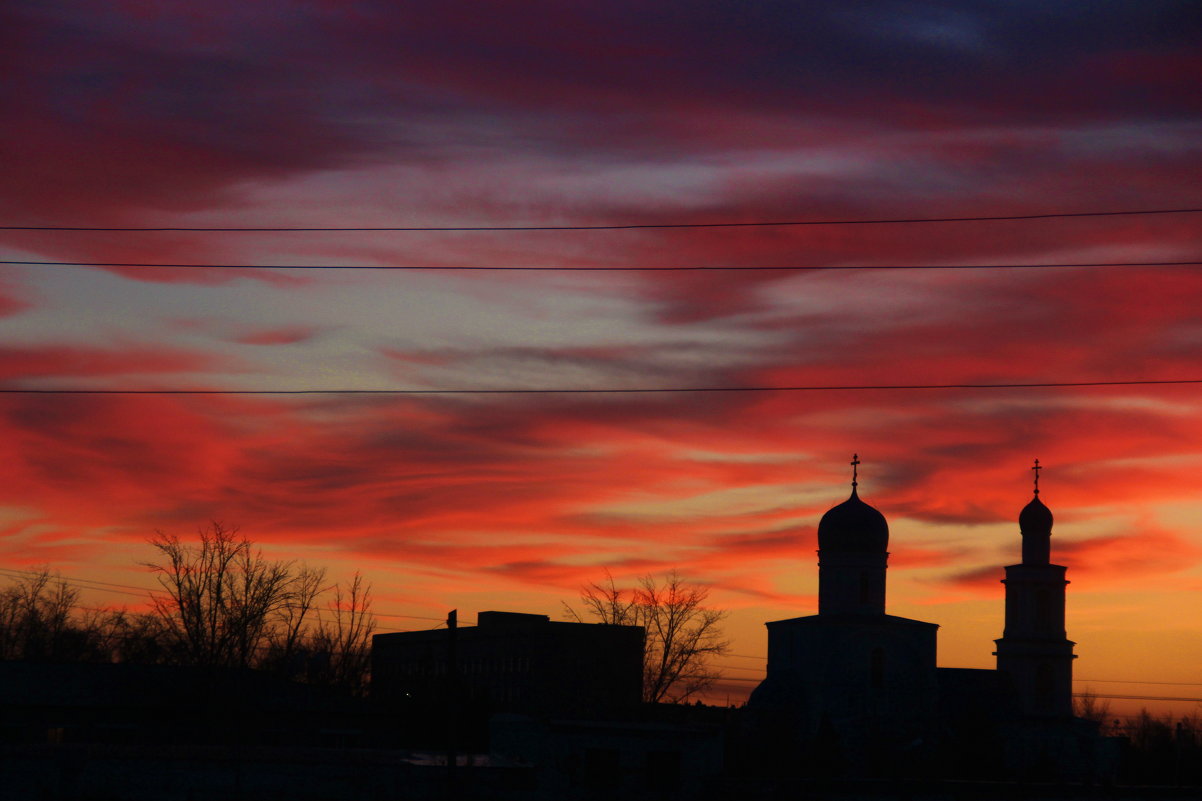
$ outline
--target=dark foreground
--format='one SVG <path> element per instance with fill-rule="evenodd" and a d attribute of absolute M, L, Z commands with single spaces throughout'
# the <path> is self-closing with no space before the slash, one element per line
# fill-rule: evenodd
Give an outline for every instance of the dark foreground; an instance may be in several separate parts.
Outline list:
<path fill-rule="evenodd" d="M 974 801 L 1109 799 L 1116 801 L 1198 801 L 1200 788 L 1098 786 L 1003 782 L 848 780 L 833 782 L 779 779 L 724 779 L 713 783 L 700 794 L 647 786 L 645 793 L 614 793 L 623 777 L 583 774 L 577 787 L 549 786 L 534 766 L 460 765 L 452 778 L 446 766 L 427 754 L 395 750 L 267 748 L 213 746 L 9 745 L 0 749 L 0 796 L 7 801 L 362 801 L 412 801 L 442 799 L 504 801 L 590 799 L 731 799 L 735 801 L 826 801 Z"/>

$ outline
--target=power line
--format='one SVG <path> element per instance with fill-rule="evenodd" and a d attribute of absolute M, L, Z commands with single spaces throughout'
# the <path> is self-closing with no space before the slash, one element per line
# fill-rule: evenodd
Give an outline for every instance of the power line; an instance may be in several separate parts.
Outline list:
<path fill-rule="evenodd" d="M 132 585 L 128 585 L 74 577 L 70 581 L 102 585 L 108 587 L 120 588 L 139 591 L 140 595 L 156 591 L 154 588 L 149 588 Z M 42 571 L 32 570 L 23 570 L 15 568 L 0 567 L 0 572 L 13 573 L 17 573 L 36 576 L 42 575 Z M 63 580 L 60 573 L 50 574 L 50 579 L 54 581 Z"/>
<path fill-rule="evenodd" d="M 1202 702 L 1202 698 L 1188 697 L 1177 697 L 1134 695 L 1126 695 L 1091 693 L 1074 693 L 1072 697 L 1087 697 L 1117 700 L 1173 701 L 1178 702 Z M 730 682 L 753 683 L 760 683 L 762 679 L 747 677 L 734 677 L 724 676 L 717 679 L 718 683 Z M 704 678 L 701 676 L 684 676 L 684 678 Z"/>
<path fill-rule="evenodd" d="M 1202 686 L 1202 682 L 1179 682 L 1101 679 L 1073 679 L 1074 683 L 1114 683 L 1140 685 L 1181 686 Z M 721 670 L 731 670 L 747 672 L 755 672 L 763 674 L 763 667 L 753 667 L 729 664 L 716 664 L 715 667 Z M 1084 695 L 1097 695 L 1094 693 L 1080 693 Z M 749 657 L 745 657 L 758 659 L 763 657 Z M 742 677 L 738 677 L 741 680 L 749 680 Z M 732 679 L 736 677 L 723 677 Z M 1110 697 L 1099 695 L 1097 697 Z M 730 654 L 726 656 L 736 656 Z"/>
<path fill-rule="evenodd" d="M 1074 678 L 1073 683 L 1112 683 L 1142 685 L 1179 686 L 1202 686 L 1202 682 L 1185 682 L 1157 681 L 1104 679 L 1088 678 Z M 716 664 L 715 667 L 724 670 L 733 670 L 747 672 L 757 672 L 762 674 L 765 669 L 761 666 L 748 666 L 729 664 Z M 736 654 L 725 654 L 726 657 L 739 657 L 749 659 L 766 659 L 766 657 Z"/>
<path fill-rule="evenodd" d="M 728 670 L 732 670 L 757 673 L 762 676 L 766 674 L 763 666 L 743 666 L 739 665 L 715 663 L 712 666 L 723 671 Z"/>
<path fill-rule="evenodd" d="M 52 582 L 65 584 L 80 589 L 112 593 L 154 600 L 154 589 L 97 580 L 62 576 L 59 572 L 48 576 Z M 1091 697 L 1121 700 L 1194 701 L 1202 702 L 1202 698 L 1173 697 L 1138 695 L 1124 695 L 1084 692 L 1074 693 L 1074 697 Z M 1074 683 L 1117 683 L 1147 685 L 1190 686 L 1202 686 L 1202 682 L 1179 682 L 1101 679 L 1074 679 Z M 429 617 L 370 611 L 371 616 L 436 621 L 440 624 L 428 630 L 436 630 L 446 623 L 442 617 Z M 42 571 L 0 567 L 0 574 L 11 577 L 40 576 Z M 764 679 L 758 677 L 740 677 L 722 676 L 718 681 L 759 682 Z M 756 671 L 760 668 L 731 665 L 717 666 L 724 670 Z M 731 653 L 725 656 L 749 659 L 766 660 L 763 656 Z M 393 633 L 406 633 L 414 631 L 376 626 L 375 630 Z M 314 606 L 310 611 L 317 619 L 322 620 L 323 609 Z M 111 611 L 103 608 L 77 605 L 78 608 L 94 611 Z"/>
<path fill-rule="evenodd" d="M 1133 379 L 1127 380 L 1055 382 L 904 384 L 858 385 L 796 385 L 770 386 L 622 388 L 468 389 L 292 389 L 90 389 L 0 388 L 0 394 L 53 395 L 169 395 L 192 396 L 235 395 L 383 395 L 410 396 L 463 395 L 640 394 L 833 391 L 1058 388 L 1130 386 L 1187 385 L 1202 384 L 1202 379 Z"/>
<path fill-rule="evenodd" d="M 420 616 L 389 613 L 378 612 L 372 611 L 371 614 L 378 617 L 384 617 L 399 618 L 421 620 L 445 622 L 444 618 L 438 617 Z"/>
<path fill-rule="evenodd" d="M 152 601 L 156 600 L 155 592 L 166 592 L 160 589 L 147 588 L 75 577 L 64 577 L 58 573 L 50 575 L 50 581 L 56 583 L 60 582 L 79 589 L 125 595 Z M 418 616 L 379 612 L 368 610 L 373 617 L 382 617 L 437 621 L 442 621 L 444 618 Z M 0 567 L 0 576 L 19 577 L 42 575 L 40 571 L 32 571 L 13 568 Z M 376 630 L 392 632 L 406 632 L 412 630 L 406 630 L 376 626 Z M 320 607 L 313 607 L 310 611 L 319 618 L 323 611 Z"/>
<path fill-rule="evenodd" d="M 1180 682 L 1158 681 L 1124 680 L 1100 679 L 1073 679 L 1074 683 L 1086 683 L 1090 682 L 1101 683 L 1117 683 L 1147 685 L 1197 686 L 1202 686 L 1202 682 Z"/>
<path fill-rule="evenodd" d="M 104 584 L 100 582 L 92 582 L 86 579 L 65 578 L 58 574 L 50 576 L 50 580 L 56 583 L 60 582 L 81 589 L 99 591 L 136 597 L 142 599 L 154 600 L 153 590 L 148 588 L 130 588 L 139 591 L 122 590 L 115 587 L 124 587 L 129 585 L 90 586 L 87 584 Z M 13 578 L 40 575 L 37 571 L 26 571 L 8 568 L 0 568 L 0 573 Z"/>
<path fill-rule="evenodd" d="M 157 227 L 25 226 L 0 226 L 0 230 L 22 231 L 93 232 L 466 232 L 547 231 L 738 228 L 759 227 L 900 224 L 998 221 L 1025 221 L 1030 220 L 1200 213 L 1202 208 L 1067 212 L 1017 215 L 985 215 L 950 217 L 852 219 L 800 220 L 739 222 L 611 224 L 591 225 L 535 226 L 419 226 L 397 227 L 296 227 L 286 226 L 264 227 L 193 227 L 189 226 Z"/>
<path fill-rule="evenodd" d="M 415 631 L 425 631 L 429 629 L 398 629 L 382 628 L 373 625 L 372 631 L 384 631 L 390 633 L 411 633 Z M 77 605 L 72 608 L 95 612 L 102 613 L 117 611 L 111 608 Z M 303 642 L 321 641 L 317 635 L 301 633 L 294 636 L 295 640 Z M 104 637 L 118 639 L 144 639 L 144 635 L 115 634 L 107 633 Z M 253 651 L 268 651 L 272 649 L 272 644 L 254 646 Z M 324 619 L 317 615 L 318 619 L 324 623 Z"/>
<path fill-rule="evenodd" d="M 219 269 L 234 270 L 347 270 L 414 271 L 615 272 L 736 272 L 740 271 L 777 272 L 856 270 L 976 270 L 999 269 L 1010 270 L 1029 269 L 1199 266 L 1202 261 L 1090 262 L 989 264 L 905 265 L 825 265 L 735 266 L 728 265 L 706 266 L 486 266 L 464 265 L 386 265 L 278 264 L 258 265 L 230 263 L 191 263 L 0 260 L 0 264 L 32 266 L 158 268 Z"/>
<path fill-rule="evenodd" d="M 1202 702 L 1202 697 L 1176 697 L 1132 695 L 1098 694 L 1092 693 L 1074 693 L 1072 697 L 1088 697 L 1118 700 L 1135 700 L 1158 701 L 1193 702 Z"/>

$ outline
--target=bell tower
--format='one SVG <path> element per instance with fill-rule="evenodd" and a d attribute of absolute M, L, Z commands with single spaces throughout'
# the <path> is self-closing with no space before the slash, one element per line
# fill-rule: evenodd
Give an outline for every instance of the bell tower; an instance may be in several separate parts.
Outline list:
<path fill-rule="evenodd" d="M 1049 718 L 1067 718 L 1072 716 L 1072 664 L 1074 643 L 1065 637 L 1065 607 L 1066 567 L 1050 563 L 1050 543 L 1053 515 L 1039 498 L 1039 460 L 1034 460 L 1034 497 L 1018 516 L 1022 542 L 1022 563 L 1005 567 L 1005 625 L 1003 636 L 995 641 L 998 671 L 1009 675 L 1018 694 L 1021 714 L 1028 717 Z"/>

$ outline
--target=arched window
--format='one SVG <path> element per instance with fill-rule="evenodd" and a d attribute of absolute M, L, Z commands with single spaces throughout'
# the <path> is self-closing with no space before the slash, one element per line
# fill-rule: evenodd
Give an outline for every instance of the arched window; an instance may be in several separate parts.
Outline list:
<path fill-rule="evenodd" d="M 884 649 L 878 647 L 871 652 L 870 661 L 870 686 L 874 689 L 880 689 L 884 687 L 885 656 Z"/>

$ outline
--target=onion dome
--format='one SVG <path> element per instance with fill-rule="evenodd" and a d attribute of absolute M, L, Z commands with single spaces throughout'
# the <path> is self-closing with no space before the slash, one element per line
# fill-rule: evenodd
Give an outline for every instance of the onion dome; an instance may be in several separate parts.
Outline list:
<path fill-rule="evenodd" d="M 860 500 L 854 486 L 850 498 L 846 501 L 828 510 L 821 519 L 818 528 L 818 542 L 820 551 L 831 553 L 843 552 L 858 553 L 875 553 L 887 551 L 888 541 L 888 527 L 886 519 L 881 512 Z"/>
<path fill-rule="evenodd" d="M 1036 495 L 1021 511 L 1019 517 L 1020 531 L 1024 534 L 1050 534 L 1053 523 L 1053 515 L 1049 508 Z"/>

